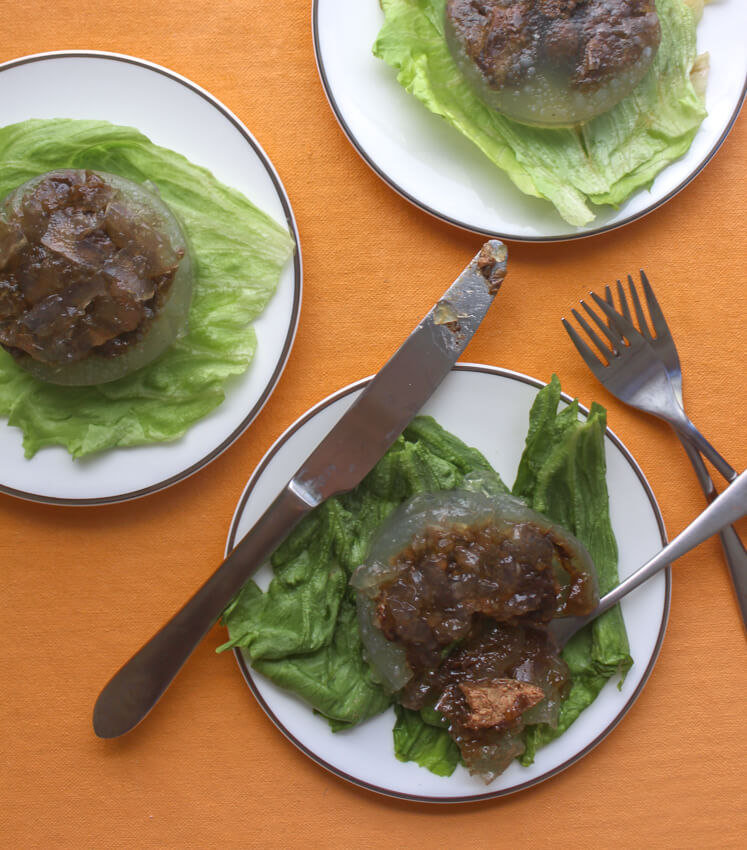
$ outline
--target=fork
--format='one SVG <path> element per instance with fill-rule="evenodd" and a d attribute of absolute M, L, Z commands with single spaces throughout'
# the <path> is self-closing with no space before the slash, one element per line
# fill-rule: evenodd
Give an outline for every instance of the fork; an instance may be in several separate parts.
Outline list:
<path fill-rule="evenodd" d="M 738 474 L 702 436 L 687 418 L 682 406 L 682 376 L 678 354 L 670 331 L 645 273 L 641 270 L 642 285 L 654 333 L 650 329 L 632 278 L 628 275 L 628 283 L 640 332 L 635 327 L 622 284 L 617 280 L 618 297 L 622 313 L 615 311 L 611 288 L 606 286 L 606 301 L 594 293 L 590 294 L 609 321 L 605 323 L 582 299 L 581 304 L 610 344 L 604 342 L 576 309 L 571 312 L 607 361 L 606 366 L 579 335 L 566 319 L 562 320 L 566 330 L 590 369 L 609 391 L 628 404 L 665 420 L 675 429 L 689 457 L 708 501 L 713 501 L 718 494 L 696 447 L 707 457 L 727 480 L 733 481 Z M 747 629 L 747 552 L 734 529 L 728 526 L 719 534 L 744 624 Z"/>
<path fill-rule="evenodd" d="M 655 334 L 650 330 L 632 277 L 628 275 L 628 285 L 636 314 L 639 330 L 662 362 L 668 374 L 679 406 L 684 409 L 681 366 L 676 346 L 657 299 L 643 269 L 639 272 L 649 315 Z M 694 468 L 700 483 L 709 502 L 716 498 L 717 492 L 706 467 L 697 451 L 689 441 L 685 439 L 677 432 Z M 633 322 L 623 286 L 618 279 L 617 284 L 618 298 L 623 315 L 629 322 Z M 607 303 L 614 308 L 614 302 L 611 287 L 605 286 L 605 295 Z M 725 476 L 730 483 L 738 475 L 735 469 L 728 469 Z"/>

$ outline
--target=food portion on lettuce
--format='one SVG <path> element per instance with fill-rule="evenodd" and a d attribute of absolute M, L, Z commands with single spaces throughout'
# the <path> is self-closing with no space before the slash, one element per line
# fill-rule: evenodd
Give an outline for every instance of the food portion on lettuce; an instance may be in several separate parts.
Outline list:
<path fill-rule="evenodd" d="M 36 378 L 20 367 L 14 356 L 0 348 L 0 414 L 23 431 L 25 452 L 29 458 L 46 445 L 62 445 L 76 458 L 109 448 L 175 440 L 223 401 L 228 378 L 246 372 L 256 349 L 256 335 L 251 325 L 268 303 L 295 245 L 287 230 L 243 196 L 179 154 L 156 145 L 136 129 L 93 120 L 52 119 L 31 120 L 0 128 L 0 197 L 4 197 L 46 173 L 71 169 L 75 173 L 107 175 L 120 186 L 132 183 L 129 206 L 148 196 L 169 212 L 184 235 L 191 259 L 193 290 L 186 323 L 182 311 L 189 302 L 188 286 L 173 286 L 160 314 L 169 321 L 173 340 L 152 362 L 114 380 L 110 352 L 100 352 L 100 362 L 85 365 L 85 356 L 75 368 L 101 382 L 86 386 L 59 386 Z M 51 307 L 65 299 L 72 299 L 51 324 L 58 332 L 56 354 L 63 358 L 93 342 L 119 349 L 137 365 L 136 350 L 160 346 L 163 336 L 138 335 L 147 328 L 135 323 L 136 314 L 157 325 L 150 287 L 156 300 L 158 273 L 168 274 L 167 245 L 146 241 L 145 253 L 152 253 L 153 274 L 133 275 L 134 266 L 143 270 L 143 255 L 129 250 L 127 229 L 141 229 L 137 221 L 124 225 L 115 207 L 107 224 L 96 228 L 101 211 L 84 208 L 73 211 L 66 229 L 48 227 L 43 237 L 52 255 L 46 266 L 55 266 L 55 256 L 68 255 L 61 286 L 43 276 L 50 298 L 40 300 L 37 311 L 48 321 Z M 0 269 L 0 325 L 21 294 L 31 319 L 10 339 L 12 348 L 33 348 L 43 330 L 16 274 L 4 277 Z M 105 280 L 96 279 L 96 296 L 112 296 L 103 305 L 72 271 L 88 261 L 94 245 L 103 261 Z M 6 255 L 20 241 L 0 225 L 0 243 L 7 238 Z M 58 210 L 41 210 L 38 220 L 48 225 Z M 121 240 L 106 258 L 106 239 Z M 101 327 L 120 332 L 102 341 Z M 123 307 L 120 289 L 129 290 L 129 304 Z M 99 314 L 95 329 L 87 315 L 96 310 Z M 183 247 L 172 245 L 178 255 Z"/>
<path fill-rule="evenodd" d="M 22 184 L 0 203 L 0 344 L 14 357 L 15 363 L 42 380 L 65 385 L 90 385 L 118 379 L 148 364 L 171 345 L 187 322 L 193 285 L 190 255 L 185 235 L 169 208 L 148 188 L 114 175 L 78 169 L 64 169 L 48 172 Z"/>
<path fill-rule="evenodd" d="M 661 30 L 654 0 L 474 0 L 447 0 L 445 16 L 446 40 L 458 68 L 485 103 L 519 122 L 539 126 L 574 126 L 606 112 L 631 92 L 651 66 L 661 39 Z"/>
<path fill-rule="evenodd" d="M 488 782 L 500 774 L 523 748 L 520 737 L 526 723 L 555 723 L 568 683 L 568 671 L 545 627 L 556 616 L 582 616 L 591 612 L 598 600 L 593 565 L 583 545 L 570 534 L 508 493 L 467 489 L 417 495 L 396 510 L 377 531 L 364 564 L 352 576 L 351 583 L 358 591 L 357 602 L 361 636 L 367 657 L 379 679 L 403 707 L 412 710 L 433 709 L 449 720 L 448 730 L 469 770 Z"/>
<path fill-rule="evenodd" d="M 484 102 L 473 81 L 460 70 L 449 47 L 445 30 L 446 0 L 380 0 L 386 19 L 373 48 L 375 55 L 397 70 L 397 81 L 431 111 L 440 116 L 469 139 L 527 195 L 548 199 L 567 223 L 580 227 L 595 219 L 594 205 L 618 206 L 637 189 L 649 186 L 661 169 L 687 151 L 706 113 L 703 101 L 696 91 L 690 76 L 696 61 L 695 15 L 683 0 L 655 0 L 662 38 L 650 68 L 630 94 L 607 111 L 577 126 L 553 128 L 521 124 Z"/>
<path fill-rule="evenodd" d="M 272 556 L 273 577 L 265 593 L 250 581 L 222 615 L 230 639 L 221 649 L 240 647 L 254 668 L 281 687 L 296 693 L 339 732 L 395 705 L 394 748 L 399 760 L 412 760 L 442 776 L 450 775 L 462 759 L 461 742 L 475 771 L 489 780 L 517 756 L 529 764 L 538 748 L 568 727 L 614 674 L 625 672 L 632 663 L 619 610 L 610 611 L 579 632 L 558 657 L 541 624 L 561 606 L 589 605 L 594 599 L 586 549 L 595 565 L 600 593 L 617 583 L 617 553 L 609 518 L 604 454 L 605 412 L 595 405 L 587 419 L 579 420 L 577 402 L 558 412 L 560 385 L 555 377 L 538 395 L 531 410 L 528 434 L 513 497 L 483 455 L 444 430 L 430 417 L 417 417 L 356 490 L 327 501 L 307 517 Z M 454 505 L 454 495 L 434 495 L 443 491 L 462 491 L 456 502 L 469 506 L 470 532 L 501 502 L 505 518 L 501 533 L 487 526 L 477 530 L 485 549 L 501 550 L 503 565 L 493 563 L 479 578 L 459 566 L 449 568 L 465 593 L 460 612 L 453 602 L 460 588 L 435 585 L 451 594 L 442 611 L 435 604 L 415 617 L 401 615 L 414 601 L 413 589 L 426 573 L 437 575 L 427 555 L 428 569 L 387 598 L 399 614 L 387 609 L 379 623 L 370 610 L 356 616 L 362 598 L 375 599 L 392 564 L 374 566 L 380 547 L 401 551 L 402 534 L 419 505 Z M 499 704 L 505 709 L 498 728 L 475 734 L 476 715 Z M 396 622 L 418 651 L 399 648 L 379 626 Z M 488 585 L 507 587 L 498 575 L 523 561 L 532 567 L 518 570 L 512 590 L 491 592 Z M 480 760 L 485 751 L 483 733 L 490 737 L 488 760 Z M 461 545 L 462 564 L 470 560 Z M 401 508 L 414 499 L 415 509 Z M 549 542 L 539 529 L 552 532 Z M 502 609 L 503 623 L 493 616 Z"/>

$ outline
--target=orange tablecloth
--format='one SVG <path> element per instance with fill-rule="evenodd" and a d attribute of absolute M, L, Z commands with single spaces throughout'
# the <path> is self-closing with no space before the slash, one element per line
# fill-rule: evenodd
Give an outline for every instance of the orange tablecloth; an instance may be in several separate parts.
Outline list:
<path fill-rule="evenodd" d="M 312 404 L 348 382 L 376 371 L 480 244 L 480 238 L 436 221 L 396 195 L 359 159 L 330 112 L 314 66 L 309 3 L 120 0 L 117 4 L 28 0 L 3 16 L 0 61 L 52 49 L 87 48 L 129 53 L 174 69 L 212 92 L 246 123 L 271 157 L 290 195 L 301 235 L 305 274 L 302 319 L 290 361 L 272 398 L 248 433 L 207 468 L 167 491 L 134 502 L 99 508 L 60 508 L 0 496 L 0 576 L 3 604 L 0 656 L 0 844 L 3 848 L 514 847 L 524 843 L 564 846 L 741 847 L 747 827 L 746 784 L 745 638 L 717 541 L 709 542 L 676 564 L 670 622 L 661 656 L 647 687 L 620 726 L 587 757 L 559 776 L 517 795 L 488 803 L 436 807 L 381 798 L 329 775 L 300 753 L 273 727 L 244 685 L 231 654 L 214 655 L 224 633 L 214 628 L 147 722 L 123 739 L 102 743 L 91 731 L 93 699 L 115 668 L 177 608 L 220 560 L 233 507 L 252 469 L 280 432 Z M 742 115 L 721 150 L 700 176 L 666 206 L 620 230 L 588 240 L 550 245 L 510 244 L 510 269 L 498 311 L 477 334 L 467 359 L 504 366 L 545 379 L 555 370 L 569 391 L 607 404 L 610 424 L 632 450 L 652 485 L 671 533 L 683 527 L 705 504 L 686 458 L 669 428 L 622 406 L 600 389 L 572 348 L 559 321 L 586 291 L 643 265 L 657 286 L 684 363 L 686 397 L 691 416 L 739 469 L 747 466 L 747 401 L 744 393 L 747 123 Z M 357 258 L 354 277 L 335 273 L 348 255 Z"/>

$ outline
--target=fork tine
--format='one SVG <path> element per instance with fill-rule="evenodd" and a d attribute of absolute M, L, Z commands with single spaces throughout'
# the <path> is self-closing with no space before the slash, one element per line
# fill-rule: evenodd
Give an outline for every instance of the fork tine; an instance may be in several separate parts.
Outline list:
<path fill-rule="evenodd" d="M 630 321 L 607 304 L 600 296 L 591 291 L 591 296 L 600 308 L 610 320 L 612 325 L 631 345 L 645 342 L 644 338 Z"/>
<path fill-rule="evenodd" d="M 644 270 L 640 269 L 640 276 L 650 316 L 657 338 L 663 338 L 672 336 L 659 304 L 655 296 Z"/>
<path fill-rule="evenodd" d="M 620 345 L 624 344 L 622 337 L 611 324 L 605 323 L 582 298 L 580 303 L 595 323 L 606 336 L 612 346 L 612 353 L 616 353 Z M 585 321 L 583 317 L 575 311 L 573 311 L 575 316 L 598 347 L 602 341 L 595 333 L 589 324 Z M 590 293 L 596 299 L 601 300 L 596 294 Z M 606 305 L 608 310 L 613 310 L 613 308 Z"/>
<path fill-rule="evenodd" d="M 606 284 L 604 298 L 611 308 L 615 309 L 615 302 L 611 287 Z M 623 294 L 623 296 L 620 300 L 622 311 L 625 316 L 629 318 L 629 313 L 628 306 Z M 618 279 L 617 284 L 619 290 L 620 284 Z"/>
<path fill-rule="evenodd" d="M 564 316 L 561 320 L 567 332 L 582 358 L 594 375 L 601 379 L 601 375 L 607 367 L 603 363 L 581 337 L 575 329 Z"/>
<path fill-rule="evenodd" d="M 644 312 L 633 280 L 632 276 L 628 274 L 627 278 L 629 288 L 634 305 L 638 321 L 638 325 L 642 335 L 649 339 L 654 338 L 648 326 Z"/>
<path fill-rule="evenodd" d="M 619 279 L 616 281 L 617 287 L 618 298 L 620 306 L 620 310 L 622 314 L 628 321 L 632 322 L 632 318 L 626 296 L 623 288 Z M 605 301 L 612 309 L 616 309 L 614 297 L 610 285 L 605 285 Z M 606 324 L 610 324 L 609 318 Z"/>
<path fill-rule="evenodd" d="M 632 317 L 625 293 L 625 291 L 619 279 L 616 281 L 617 287 L 618 298 L 623 316 L 632 323 Z M 611 306 L 614 307 L 614 303 L 610 302 Z"/>
<path fill-rule="evenodd" d="M 600 324 L 600 320 L 595 315 L 594 318 L 608 336 L 610 340 L 611 346 L 606 344 L 602 339 L 587 322 L 583 315 L 579 313 L 576 309 L 572 309 L 572 314 L 601 353 L 608 359 L 616 353 L 615 342 L 610 336 L 610 330 L 607 326 Z M 582 299 L 581 304 L 590 314 L 591 312 Z"/>

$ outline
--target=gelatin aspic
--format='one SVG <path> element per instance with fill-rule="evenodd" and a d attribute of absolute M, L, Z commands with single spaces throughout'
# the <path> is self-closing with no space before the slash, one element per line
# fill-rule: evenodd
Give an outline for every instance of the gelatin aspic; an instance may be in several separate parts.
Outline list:
<path fill-rule="evenodd" d="M 417 496 L 394 514 L 378 532 L 366 562 L 353 574 L 352 583 L 358 592 L 358 610 L 361 635 L 370 663 L 401 705 L 412 710 L 434 710 L 441 715 L 469 770 L 489 782 L 523 752 L 522 730 L 526 724 L 557 724 L 558 710 L 570 684 L 568 670 L 545 626 L 555 616 L 588 614 L 597 602 L 597 588 L 592 562 L 582 544 L 567 532 L 510 495 L 459 491 Z"/>
<path fill-rule="evenodd" d="M 66 169 L 45 173 L 23 184 L 5 199 L 0 210 L 0 343 L 12 354 L 18 364 L 43 380 L 59 384 L 81 385 L 103 383 L 119 378 L 151 362 L 172 343 L 185 324 L 191 301 L 192 277 L 187 241 L 175 217 L 153 189 L 113 175 L 86 170 Z"/>
<path fill-rule="evenodd" d="M 654 0 L 448 0 L 445 15 L 445 31 L 448 45 L 458 66 L 482 100 L 497 110 L 522 123 L 544 126 L 570 126 L 580 124 L 609 110 L 632 91 L 651 66 L 661 39 L 661 29 Z"/>

